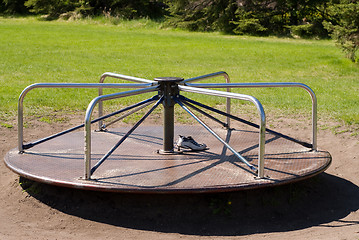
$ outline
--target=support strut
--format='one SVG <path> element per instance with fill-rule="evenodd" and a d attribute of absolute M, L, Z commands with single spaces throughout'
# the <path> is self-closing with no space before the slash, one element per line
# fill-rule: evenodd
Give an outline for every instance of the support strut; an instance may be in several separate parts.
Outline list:
<path fill-rule="evenodd" d="M 163 103 L 163 149 L 159 150 L 159 154 L 174 154 L 178 153 L 174 150 L 174 106 L 176 103 L 173 98 L 179 94 L 178 86 L 178 82 L 185 80 L 183 78 L 173 77 L 161 77 L 153 79 L 158 82 L 160 86 L 159 95 L 164 97 Z"/>

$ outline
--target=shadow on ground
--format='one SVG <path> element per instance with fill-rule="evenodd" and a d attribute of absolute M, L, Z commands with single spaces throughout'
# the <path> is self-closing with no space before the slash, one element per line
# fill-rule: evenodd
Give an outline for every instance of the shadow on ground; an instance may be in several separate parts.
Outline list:
<path fill-rule="evenodd" d="M 87 191 L 64 188 L 37 183 L 24 179 L 20 179 L 25 190 L 34 197 L 44 203 L 64 213 L 95 221 L 117 226 L 135 229 L 196 235 L 230 236 L 297 230 L 319 225 L 331 227 L 331 222 L 337 221 L 339 225 L 359 225 L 359 221 L 348 222 L 341 220 L 353 211 L 358 211 L 359 187 L 344 179 L 324 173 L 318 176 L 301 182 L 275 187 L 226 193 L 206 194 L 125 194 Z"/>

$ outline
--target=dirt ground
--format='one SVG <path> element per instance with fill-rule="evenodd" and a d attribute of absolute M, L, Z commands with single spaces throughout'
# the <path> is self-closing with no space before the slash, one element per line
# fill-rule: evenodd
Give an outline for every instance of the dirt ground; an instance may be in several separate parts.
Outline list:
<path fill-rule="evenodd" d="M 152 239 L 312 239 L 359 239 L 359 137 L 344 133 L 335 135 L 329 130 L 319 130 L 318 148 L 331 152 L 333 163 L 326 172 L 308 180 L 281 186 L 261 189 L 211 194 L 133 194 L 95 192 L 57 187 L 33 182 L 20 178 L 9 170 L 1 160 L 0 167 L 0 239 Z M 1 159 L 4 159 L 5 154 L 17 144 L 17 128 L 0 127 Z M 61 123 L 51 125 L 42 123 L 44 126 L 34 125 L 25 130 L 29 137 L 35 139 L 62 128 L 67 124 Z M 279 123 L 281 130 L 295 136 L 306 138 L 308 131 L 303 131 L 289 120 L 283 119 Z"/>

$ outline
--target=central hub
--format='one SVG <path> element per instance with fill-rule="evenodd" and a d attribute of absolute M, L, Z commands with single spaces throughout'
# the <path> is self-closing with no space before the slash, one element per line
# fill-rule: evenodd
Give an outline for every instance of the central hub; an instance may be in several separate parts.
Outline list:
<path fill-rule="evenodd" d="M 153 79 L 158 82 L 160 86 L 159 95 L 164 97 L 163 105 L 166 107 L 167 106 L 174 106 L 175 104 L 173 100 L 173 96 L 177 96 L 179 92 L 178 87 L 178 82 L 180 82 L 184 80 L 183 78 L 175 77 L 161 77 Z"/>
<path fill-rule="evenodd" d="M 158 77 L 153 79 L 156 81 L 161 82 L 179 82 L 184 80 L 183 78 L 177 77 Z"/>
<path fill-rule="evenodd" d="M 158 152 L 164 154 L 177 154 L 174 150 L 174 109 L 175 101 L 173 100 L 173 96 L 177 96 L 179 93 L 178 87 L 178 83 L 184 80 L 183 78 L 173 77 L 161 77 L 153 79 L 158 82 L 160 86 L 159 95 L 164 97 L 163 106 L 164 109 L 163 114 L 163 149 Z"/>

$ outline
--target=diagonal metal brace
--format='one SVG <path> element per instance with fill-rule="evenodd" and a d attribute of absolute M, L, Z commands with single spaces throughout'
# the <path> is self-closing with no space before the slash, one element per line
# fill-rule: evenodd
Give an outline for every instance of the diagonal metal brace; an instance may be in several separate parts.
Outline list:
<path fill-rule="evenodd" d="M 258 169 L 247 161 L 243 156 L 242 156 L 234 149 L 224 140 L 218 135 L 208 126 L 193 113 L 176 97 L 173 99 L 188 113 L 196 120 L 207 130 L 213 135 L 223 144 L 236 156 L 252 170 L 257 174 L 258 173 Z"/>
<path fill-rule="evenodd" d="M 154 110 L 158 107 L 158 105 L 162 103 L 163 99 L 163 97 L 161 97 L 156 103 L 132 128 L 115 144 L 115 146 L 110 149 L 95 165 L 91 168 L 91 172 L 89 173 L 93 174 L 98 167 L 117 149 L 133 132 Z"/>

